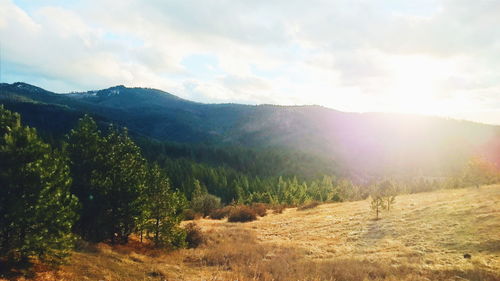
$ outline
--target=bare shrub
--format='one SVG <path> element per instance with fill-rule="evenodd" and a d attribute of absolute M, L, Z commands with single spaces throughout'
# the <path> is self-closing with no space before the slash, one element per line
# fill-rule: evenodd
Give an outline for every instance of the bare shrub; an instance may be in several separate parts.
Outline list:
<path fill-rule="evenodd" d="M 209 216 L 211 219 L 215 219 L 220 220 L 225 218 L 228 217 L 233 207 L 234 206 L 226 206 L 226 207 L 213 210 L 210 214 Z"/>
<path fill-rule="evenodd" d="M 196 224 L 196 223 L 192 222 L 185 226 L 186 236 L 186 240 L 188 248 L 195 248 L 202 244 L 203 243 L 205 239 L 200 227 Z"/>
<path fill-rule="evenodd" d="M 320 202 L 316 201 L 312 201 L 310 202 L 298 207 L 297 210 L 305 210 L 315 208 L 321 204 Z"/>
<path fill-rule="evenodd" d="M 263 203 L 253 203 L 251 206 L 251 208 L 255 211 L 258 216 L 263 217 L 267 215 L 267 205 Z"/>
<path fill-rule="evenodd" d="M 247 206 L 243 205 L 241 205 L 233 208 L 229 214 L 228 221 L 231 222 L 246 222 L 256 220 L 257 216 L 256 211 L 251 208 Z"/>

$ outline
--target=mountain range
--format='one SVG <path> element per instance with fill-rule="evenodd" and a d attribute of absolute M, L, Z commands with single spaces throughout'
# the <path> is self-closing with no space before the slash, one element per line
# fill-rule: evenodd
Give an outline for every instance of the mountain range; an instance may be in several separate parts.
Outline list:
<path fill-rule="evenodd" d="M 128 128 L 132 135 L 163 141 L 188 144 L 202 144 L 212 146 L 240 146 L 258 149 L 276 147 L 298 151 L 339 163 L 345 172 L 352 174 L 405 174 L 437 176 L 460 169 L 471 157 L 480 156 L 500 167 L 500 126 L 488 125 L 466 121 L 415 115 L 379 113 L 349 113 L 314 105 L 308 106 L 249 105 L 239 104 L 207 104 L 190 101 L 156 89 L 119 86 L 87 92 L 55 93 L 26 83 L 19 82 L 10 84 L 0 83 L 0 103 L 9 109 L 21 113 L 24 123 L 55 135 L 66 135 L 83 114 L 90 114 L 101 124 L 113 123 Z"/>

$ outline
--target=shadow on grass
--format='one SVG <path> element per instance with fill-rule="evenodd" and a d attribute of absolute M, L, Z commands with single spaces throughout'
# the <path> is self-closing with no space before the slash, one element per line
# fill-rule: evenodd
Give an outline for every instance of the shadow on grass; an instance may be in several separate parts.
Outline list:
<path fill-rule="evenodd" d="M 30 278 L 34 278 L 36 270 L 33 268 L 33 264 L 29 262 L 13 262 L 5 260 L 0 260 L 0 279 L 3 278 L 9 280 L 15 280 L 21 277 Z"/>
<path fill-rule="evenodd" d="M 475 269 L 459 270 L 447 270 L 435 271 L 431 273 L 433 278 L 436 280 L 449 280 L 450 278 L 454 278 L 458 277 L 464 280 L 475 281 L 496 281 L 500 280 L 500 274 L 489 271 L 479 268 L 473 268 Z"/>
<path fill-rule="evenodd" d="M 384 223 L 382 218 L 376 219 L 377 218 L 370 220 L 369 224 L 367 227 L 367 231 L 363 234 L 363 238 L 374 243 L 378 240 L 382 239 L 386 236 L 387 232 L 387 231 L 384 227 Z"/>
<path fill-rule="evenodd" d="M 496 253 L 500 253 L 500 240 L 487 240 L 489 241 L 484 241 L 479 243 L 479 245 L 475 246 L 477 248 L 476 250 L 480 252 Z M 473 247 L 474 247 L 474 246 L 470 246 Z"/>

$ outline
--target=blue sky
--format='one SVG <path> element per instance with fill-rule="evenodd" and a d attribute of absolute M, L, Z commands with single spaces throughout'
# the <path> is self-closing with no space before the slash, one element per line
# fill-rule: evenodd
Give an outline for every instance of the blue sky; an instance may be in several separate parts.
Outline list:
<path fill-rule="evenodd" d="M 185 0 L 181 1 L 97 0 L 80 1 L 0 0 L 0 35 L 2 51 L 1 82 L 25 81 L 57 92 L 79 91 L 109 87 L 118 84 L 159 88 L 184 98 L 204 102 L 223 102 L 291 104 L 318 104 L 345 111 L 365 112 L 370 111 L 428 114 L 500 124 L 500 31 L 496 24 L 500 15 L 500 2 L 486 0 L 472 1 L 464 0 L 372 1 L 362 0 L 262 1 L 223 0 L 205 1 Z"/>

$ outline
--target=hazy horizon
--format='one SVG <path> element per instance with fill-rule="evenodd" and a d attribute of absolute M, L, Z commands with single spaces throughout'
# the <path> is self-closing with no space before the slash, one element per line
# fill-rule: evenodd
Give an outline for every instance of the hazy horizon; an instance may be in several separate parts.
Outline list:
<path fill-rule="evenodd" d="M 493 23 L 500 15 L 500 3 L 485 0 L 472 3 L 464 1 L 432 0 L 405 2 L 396 1 L 372 2 L 361 1 L 269 2 L 217 1 L 209 4 L 187 1 L 151 1 L 146 4 L 133 0 L 116 2 L 110 1 L 23 1 L 0 0 L 1 82 L 11 83 L 21 81 L 55 92 L 83 91 L 99 89 L 122 84 L 128 87 L 147 87 L 159 89 L 189 100 L 208 103 L 227 103 L 297 105 L 319 105 L 346 112 L 379 112 L 430 115 L 500 125 L 500 66 L 497 55 L 500 50 L 500 32 Z"/>

